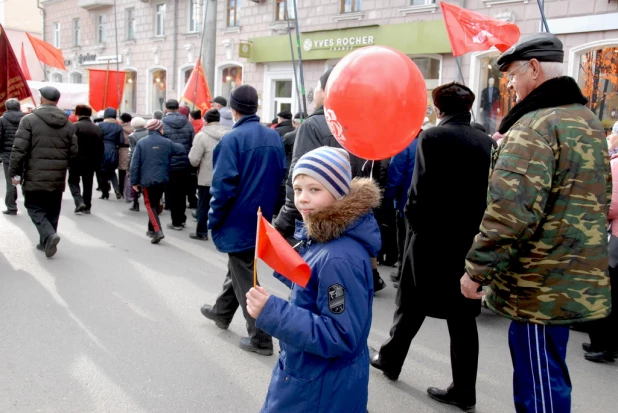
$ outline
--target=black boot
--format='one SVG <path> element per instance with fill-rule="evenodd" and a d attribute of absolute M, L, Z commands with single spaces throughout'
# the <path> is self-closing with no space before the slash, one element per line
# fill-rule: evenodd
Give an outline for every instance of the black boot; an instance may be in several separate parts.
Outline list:
<path fill-rule="evenodd" d="M 155 232 L 151 240 L 151 243 L 154 244 L 158 244 L 161 240 L 165 238 L 165 237 L 162 231 L 158 231 L 160 232 Z"/>
<path fill-rule="evenodd" d="M 374 294 L 380 291 L 386 287 L 386 283 L 382 280 L 377 269 L 373 269 L 374 292 Z"/>

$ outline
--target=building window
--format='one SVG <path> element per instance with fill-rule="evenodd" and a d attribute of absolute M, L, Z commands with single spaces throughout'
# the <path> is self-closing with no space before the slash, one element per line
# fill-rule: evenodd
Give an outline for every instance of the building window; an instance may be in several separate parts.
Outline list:
<path fill-rule="evenodd" d="M 411 0 L 410 6 L 415 6 L 430 5 L 435 4 L 435 0 Z"/>
<path fill-rule="evenodd" d="M 58 22 L 54 22 L 53 25 L 53 45 L 57 48 L 61 47 L 60 46 L 60 23 Z"/>
<path fill-rule="evenodd" d="M 239 26 L 239 18 L 238 14 L 239 10 L 238 4 L 239 0 L 227 0 L 227 27 L 234 27 Z"/>
<path fill-rule="evenodd" d="M 285 9 L 285 0 L 276 0 L 276 6 L 275 15 L 277 21 L 285 21 L 289 19 L 294 20 L 295 18 L 293 0 L 287 0 L 287 12 Z"/>
<path fill-rule="evenodd" d="M 166 3 L 156 5 L 156 10 L 155 34 L 155 36 L 165 36 L 165 30 L 166 8 Z"/>
<path fill-rule="evenodd" d="M 484 124 L 487 134 L 493 134 L 497 129 L 504 117 L 516 103 L 516 97 L 514 92 L 508 88 L 508 82 L 504 73 L 498 69 L 497 60 L 500 54 L 496 54 L 485 57 L 480 60 L 480 71 L 479 86 L 476 100 L 479 106 L 477 122 Z"/>
<path fill-rule="evenodd" d="M 62 75 L 61 73 L 53 73 L 51 77 L 51 81 L 54 83 L 61 83 L 63 82 Z"/>
<path fill-rule="evenodd" d="M 274 102 L 273 106 L 274 110 L 273 117 L 281 111 L 286 110 L 292 111 L 292 80 L 276 80 L 273 82 L 274 92 Z"/>
<path fill-rule="evenodd" d="M 135 40 L 136 21 L 135 16 L 135 9 L 133 8 L 128 8 L 127 10 L 126 8 L 127 24 L 127 40 Z"/>
<path fill-rule="evenodd" d="M 151 73 L 151 106 L 151 111 L 158 110 L 163 111 L 165 107 L 166 95 L 167 91 L 166 84 L 166 78 L 167 74 L 166 70 L 155 69 Z"/>
<path fill-rule="evenodd" d="M 97 18 L 97 43 L 104 43 L 106 40 L 106 15 L 98 15 Z"/>
<path fill-rule="evenodd" d="M 189 3 L 189 14 L 188 12 L 189 20 L 189 32 L 199 32 L 201 28 L 201 24 L 200 20 L 201 14 L 201 8 L 200 6 L 201 0 L 191 0 Z"/>
<path fill-rule="evenodd" d="M 587 106 L 601 121 L 605 129 L 609 130 L 618 119 L 618 47 L 614 46 L 590 50 L 579 57 L 579 71 L 578 82 L 583 94 L 588 100 Z"/>
<path fill-rule="evenodd" d="M 80 25 L 79 18 L 74 18 L 73 21 L 73 45 L 75 46 L 79 46 L 80 44 Z"/>
<path fill-rule="evenodd" d="M 341 12 L 344 13 L 356 12 L 360 12 L 362 7 L 362 1 L 360 0 L 341 0 Z"/>
<path fill-rule="evenodd" d="M 70 75 L 70 83 L 73 83 L 80 84 L 83 82 L 83 78 L 81 73 L 75 72 Z"/>
<path fill-rule="evenodd" d="M 229 101 L 232 90 L 237 86 L 242 85 L 242 67 L 238 66 L 232 66 L 222 69 L 221 76 L 220 95 L 224 97 Z"/>
<path fill-rule="evenodd" d="M 136 103 L 137 105 L 137 95 L 136 91 L 137 79 L 137 71 L 127 71 L 125 77 L 125 82 L 123 94 L 123 99 L 120 107 L 122 112 L 133 113 L 137 113 Z"/>

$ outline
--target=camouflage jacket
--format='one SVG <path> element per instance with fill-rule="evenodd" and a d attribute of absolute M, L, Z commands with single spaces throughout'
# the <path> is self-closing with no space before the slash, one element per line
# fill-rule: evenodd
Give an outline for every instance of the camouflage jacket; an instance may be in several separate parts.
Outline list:
<path fill-rule="evenodd" d="M 579 103 L 527 112 L 512 126 L 492 156 L 487 206 L 481 226 L 466 260 L 466 271 L 474 281 L 490 286 L 487 292 L 487 303 L 492 310 L 512 320 L 542 324 L 563 324 L 605 317 L 611 309 L 608 270 L 608 249 L 607 216 L 611 195 L 611 175 L 607 145 L 601 123 L 593 113 Z"/>

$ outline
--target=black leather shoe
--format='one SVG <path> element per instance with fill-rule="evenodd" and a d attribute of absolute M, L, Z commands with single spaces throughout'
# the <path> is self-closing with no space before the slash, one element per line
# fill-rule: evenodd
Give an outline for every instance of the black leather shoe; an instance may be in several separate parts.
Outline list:
<path fill-rule="evenodd" d="M 158 244 L 161 240 L 165 238 L 165 237 L 162 231 L 160 231 L 155 233 L 154 234 L 151 240 L 152 245 L 153 244 Z"/>
<path fill-rule="evenodd" d="M 192 219 L 193 218 L 197 220 L 197 211 L 195 210 L 191 212 Z"/>
<path fill-rule="evenodd" d="M 91 210 L 89 209 L 85 209 L 83 212 L 84 214 L 89 215 L 91 214 Z"/>
<path fill-rule="evenodd" d="M 56 234 L 51 234 L 47 239 L 45 245 L 45 254 L 47 258 L 50 258 L 54 256 L 57 251 L 57 246 L 60 241 L 60 237 Z"/>
<path fill-rule="evenodd" d="M 615 356 L 614 352 L 608 351 L 594 351 L 590 352 L 586 352 L 584 356 L 586 360 L 596 362 L 611 362 L 615 361 Z"/>
<path fill-rule="evenodd" d="M 129 208 L 129 211 L 138 212 L 140 211 L 139 206 L 135 207 L 133 207 Z"/>
<path fill-rule="evenodd" d="M 396 282 L 400 282 L 399 271 L 394 271 L 390 273 L 390 277 L 391 281 Z"/>
<path fill-rule="evenodd" d="M 217 316 L 213 311 L 211 306 L 207 304 L 204 304 L 201 308 L 200 310 L 203 316 L 210 320 L 214 321 L 217 327 L 224 330 L 228 329 L 229 325 L 229 323 L 225 323 L 224 321 L 217 317 Z"/>
<path fill-rule="evenodd" d="M 384 366 L 381 363 L 379 359 L 379 353 L 376 351 L 374 351 L 370 353 L 370 362 L 371 366 L 383 372 L 384 376 L 388 378 L 389 380 L 393 381 L 397 381 L 398 379 L 399 374 L 394 374 L 389 372 L 385 370 Z"/>
<path fill-rule="evenodd" d="M 273 347 L 258 347 L 254 345 L 251 341 L 249 337 L 242 337 L 239 342 L 240 348 L 246 351 L 256 353 L 260 355 L 267 356 L 271 356 L 273 353 Z"/>
<path fill-rule="evenodd" d="M 167 223 L 167 228 L 170 229 L 178 231 L 180 231 L 184 228 L 181 226 L 176 226 L 171 223 L 169 223 L 168 225 Z"/>
<path fill-rule="evenodd" d="M 116 192 L 116 197 L 118 200 L 122 198 L 123 198 L 123 196 L 121 192 Z"/>
<path fill-rule="evenodd" d="M 155 234 L 155 232 L 153 231 L 147 231 L 146 234 L 149 238 L 153 238 Z"/>
<path fill-rule="evenodd" d="M 374 294 L 382 290 L 386 287 L 386 283 L 382 280 L 377 269 L 373 269 L 374 289 Z"/>
<path fill-rule="evenodd" d="M 7 215 L 17 215 L 17 211 L 9 210 L 5 210 L 1 212 L 4 214 Z"/>
<path fill-rule="evenodd" d="M 44 251 L 45 249 L 44 245 L 40 244 L 37 244 L 36 247 L 36 249 L 40 251 Z"/>
<path fill-rule="evenodd" d="M 428 395 L 433 399 L 439 402 L 456 406 L 465 412 L 474 413 L 475 411 L 475 404 L 465 403 L 456 399 L 446 390 L 440 389 L 433 387 L 427 389 Z"/>
<path fill-rule="evenodd" d="M 205 236 L 201 236 L 195 233 L 192 233 L 188 236 L 192 239 L 204 241 L 208 241 L 208 239 L 209 239 L 207 235 Z"/>
<path fill-rule="evenodd" d="M 592 345 L 591 343 L 582 343 L 582 349 L 587 353 L 599 353 L 602 351 L 597 351 Z M 613 357 L 614 359 L 618 359 L 618 349 L 609 352 Z M 595 360 L 590 360 L 593 361 Z"/>
<path fill-rule="evenodd" d="M 108 200 L 109 198 L 109 194 L 103 194 L 98 198 L 104 200 Z"/>

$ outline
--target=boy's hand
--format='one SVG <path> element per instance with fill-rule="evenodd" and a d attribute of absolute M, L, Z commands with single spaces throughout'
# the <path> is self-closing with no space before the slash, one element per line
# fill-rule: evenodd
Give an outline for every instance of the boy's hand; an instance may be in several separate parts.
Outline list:
<path fill-rule="evenodd" d="M 258 318 L 268 299 L 270 295 L 268 293 L 263 287 L 259 286 L 255 288 L 251 288 L 249 292 L 246 294 L 247 302 L 247 311 L 254 319 Z"/>
<path fill-rule="evenodd" d="M 140 188 L 140 186 L 138 185 L 133 185 L 133 187 L 134 191 L 139 192 Z"/>

